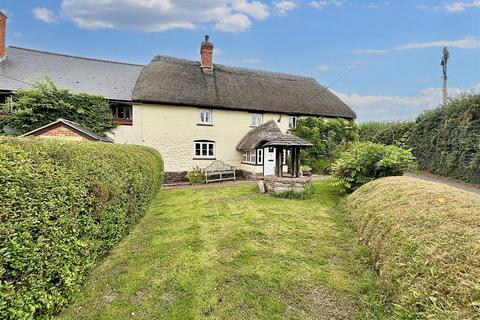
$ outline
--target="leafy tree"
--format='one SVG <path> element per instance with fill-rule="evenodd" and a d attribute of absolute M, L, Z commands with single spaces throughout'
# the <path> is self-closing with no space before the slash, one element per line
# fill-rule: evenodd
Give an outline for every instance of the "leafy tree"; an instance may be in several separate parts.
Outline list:
<path fill-rule="evenodd" d="M 359 132 L 358 127 L 353 120 L 349 121 L 342 119 L 325 120 L 321 118 L 308 117 L 299 120 L 296 127 L 291 132 L 295 135 L 312 143 L 313 147 L 302 150 L 301 156 L 303 164 L 310 166 L 316 172 L 324 173 L 328 171 L 330 165 L 338 156 L 340 152 L 344 150 L 347 144 L 357 140 Z"/>
<path fill-rule="evenodd" d="M 43 126 L 56 120 L 62 118 L 76 122 L 96 133 L 102 135 L 117 126 L 113 120 L 110 107 L 106 99 L 100 96 L 92 95 L 83 93 L 79 94 L 75 94 L 67 89 L 57 88 L 51 79 L 45 78 L 46 79 L 36 81 L 30 89 L 21 89 L 16 91 L 12 97 L 8 98 L 3 108 L 13 110 L 12 114 L 2 121 L 2 125 L 12 127 L 20 133 L 25 133 Z"/>

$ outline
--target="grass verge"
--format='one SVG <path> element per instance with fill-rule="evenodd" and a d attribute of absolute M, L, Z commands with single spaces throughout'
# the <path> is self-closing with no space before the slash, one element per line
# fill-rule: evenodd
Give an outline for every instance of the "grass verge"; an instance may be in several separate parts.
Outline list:
<path fill-rule="evenodd" d="M 435 319 L 439 320 L 470 319 L 480 319 L 480 199 L 478 195 L 441 184 L 405 177 L 390 177 L 373 181 L 361 187 L 349 197 L 347 204 L 353 219 L 364 241 L 369 245 L 380 275 L 381 287 L 393 305 L 391 319 Z"/>
<path fill-rule="evenodd" d="M 144 217 L 128 237 L 113 249 L 111 254 L 94 272 L 75 303 L 63 312 L 58 319 L 304 319 L 370 319 L 381 318 L 381 305 L 378 298 L 375 274 L 368 266 L 367 250 L 355 239 L 351 224 L 345 219 L 342 208 L 343 197 L 325 181 L 315 182 L 315 195 L 303 201 L 279 198 L 259 194 L 255 184 L 197 189 L 174 189 L 161 191 Z"/>

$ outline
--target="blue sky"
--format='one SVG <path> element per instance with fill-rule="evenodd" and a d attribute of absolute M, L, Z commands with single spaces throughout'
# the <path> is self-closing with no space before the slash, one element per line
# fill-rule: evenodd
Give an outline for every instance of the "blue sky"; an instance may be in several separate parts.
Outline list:
<path fill-rule="evenodd" d="M 146 64 L 156 53 L 192 59 L 199 59 L 199 45 L 204 35 L 209 34 L 216 47 L 214 62 L 232 65 L 297 74 L 314 77 L 323 85 L 332 84 L 331 88 L 358 113 L 359 121 L 411 119 L 424 109 L 436 106 L 441 98 L 441 69 L 440 64 L 442 47 L 448 45 L 451 56 L 449 63 L 449 84 L 452 95 L 465 91 L 480 91 L 480 0 L 393 0 L 389 1 L 349 0 L 200 0 L 55 0 L 37 1 L 0 0 L 0 9 L 8 14 L 7 44 L 69 54 Z"/>

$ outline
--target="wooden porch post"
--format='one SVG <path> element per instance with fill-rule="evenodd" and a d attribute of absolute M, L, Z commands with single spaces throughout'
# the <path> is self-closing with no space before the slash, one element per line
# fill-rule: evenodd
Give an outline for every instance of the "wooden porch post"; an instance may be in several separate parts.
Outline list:
<path fill-rule="evenodd" d="M 297 172 L 296 163 L 296 147 L 292 147 L 291 161 L 292 163 L 292 178 L 296 177 L 296 170 Z"/>
<path fill-rule="evenodd" d="M 283 157 L 283 149 L 281 146 L 277 146 L 279 147 L 276 147 L 276 176 L 278 177 L 282 177 L 283 167 L 282 159 Z"/>
<path fill-rule="evenodd" d="M 294 155 L 295 155 L 293 160 L 295 163 L 295 173 L 294 177 L 298 178 L 300 174 L 300 147 L 296 146 L 298 147 L 294 147 L 295 153 L 294 151 Z"/>

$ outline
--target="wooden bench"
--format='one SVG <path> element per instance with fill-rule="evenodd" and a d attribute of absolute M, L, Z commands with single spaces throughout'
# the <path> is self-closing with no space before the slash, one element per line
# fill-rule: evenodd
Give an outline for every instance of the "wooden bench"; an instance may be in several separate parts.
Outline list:
<path fill-rule="evenodd" d="M 203 170 L 205 174 L 206 183 L 213 182 L 217 181 L 236 180 L 235 168 L 219 160 L 214 161 Z"/>

